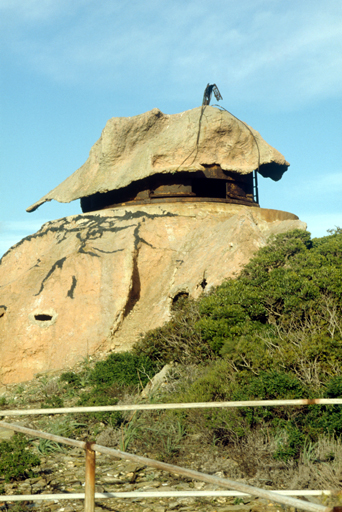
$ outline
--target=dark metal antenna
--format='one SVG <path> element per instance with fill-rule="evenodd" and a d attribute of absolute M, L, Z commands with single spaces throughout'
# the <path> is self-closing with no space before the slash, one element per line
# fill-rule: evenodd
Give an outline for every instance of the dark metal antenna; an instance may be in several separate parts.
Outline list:
<path fill-rule="evenodd" d="M 208 83 L 204 92 L 202 106 L 211 104 L 210 103 L 212 94 L 214 92 L 215 97 L 217 101 L 219 101 L 223 99 L 218 88 L 216 84 L 211 84 L 211 85 Z"/>

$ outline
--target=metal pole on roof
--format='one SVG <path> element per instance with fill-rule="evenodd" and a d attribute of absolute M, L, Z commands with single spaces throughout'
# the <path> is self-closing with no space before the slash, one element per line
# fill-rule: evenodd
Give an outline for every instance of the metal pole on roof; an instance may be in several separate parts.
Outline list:
<path fill-rule="evenodd" d="M 259 204 L 259 200 L 258 185 L 257 170 L 255 170 L 253 171 L 254 185 L 254 199 L 257 204 Z"/>

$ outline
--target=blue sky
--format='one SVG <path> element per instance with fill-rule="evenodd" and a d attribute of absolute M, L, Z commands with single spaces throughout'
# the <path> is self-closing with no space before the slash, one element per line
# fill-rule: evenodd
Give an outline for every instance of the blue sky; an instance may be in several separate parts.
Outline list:
<path fill-rule="evenodd" d="M 260 132 L 264 139 L 279 150 L 292 165 L 278 183 L 259 177 L 260 206 L 294 212 L 306 223 L 313 236 L 324 236 L 327 229 L 342 225 L 341 195 L 342 191 L 341 135 L 342 79 L 342 0 L 210 0 L 143 0 L 0 0 L 0 47 L 1 69 L 0 85 L 1 149 L 0 255 L 23 237 L 35 232 L 44 222 L 80 212 L 79 201 L 69 204 L 47 203 L 31 214 L 24 210 L 58 184 L 84 163 L 91 147 L 99 137 L 106 122 L 111 117 L 136 115 L 157 107 L 169 115 L 201 105 L 205 85 L 209 82 L 217 84 L 223 97 L 222 106 Z"/>

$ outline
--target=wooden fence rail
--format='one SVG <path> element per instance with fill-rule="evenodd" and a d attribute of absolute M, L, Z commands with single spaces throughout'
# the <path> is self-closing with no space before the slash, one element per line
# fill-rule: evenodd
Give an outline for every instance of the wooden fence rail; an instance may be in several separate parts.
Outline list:
<path fill-rule="evenodd" d="M 182 409 L 207 408 L 230 408 L 247 407 L 270 406 L 290 406 L 313 405 L 342 405 L 342 399 L 324 399 L 304 399 L 282 400 L 266 400 L 219 402 L 205 402 L 183 403 L 149 404 L 116 405 L 112 406 L 95 406 L 83 407 L 38 409 L 10 410 L 4 410 L 0 411 L 0 416 L 46 415 L 73 413 L 80 413 L 95 412 L 153 410 Z"/>
<path fill-rule="evenodd" d="M 250 495 L 255 496 L 310 512 L 342 512 L 342 506 L 329 507 L 307 502 L 279 493 L 262 489 L 228 479 L 218 477 L 132 454 L 93 443 L 79 441 L 51 434 L 4 422 L 0 422 L 1 427 L 31 436 L 50 440 L 85 450 L 86 455 L 85 470 L 85 495 L 80 495 L 81 499 L 85 499 L 85 512 L 95 512 L 95 460 L 96 452 L 103 453 L 114 457 L 132 461 L 147 466 L 195 479 Z M 271 406 L 290 405 L 342 404 L 342 399 L 308 399 L 304 400 L 272 400 L 241 402 L 221 402 L 178 404 L 144 404 L 96 407 L 62 408 L 59 409 L 0 411 L 0 416 L 11 416 L 29 414 L 58 414 L 65 413 L 105 411 L 173 409 L 223 407 Z M 146 494 L 139 491 L 138 496 L 143 498 Z M 122 493 L 112 493 L 116 496 L 124 497 Z M 7 496 L 5 500 L 10 501 L 13 496 Z M 76 495 L 67 495 L 70 500 Z M 31 499 L 39 499 L 37 494 Z M 201 495 L 205 496 L 207 492 L 203 491 Z M 46 495 L 47 499 L 51 499 L 50 495 Z M 28 499 L 21 496 L 22 499 Z"/>
<path fill-rule="evenodd" d="M 211 490 L 203 491 L 141 491 L 137 491 L 101 492 L 95 492 L 95 499 L 130 498 L 136 499 L 155 498 L 166 498 L 171 497 L 175 498 L 192 497 L 202 498 L 209 497 L 250 497 L 250 494 L 234 491 L 209 491 Z M 23 501 L 51 501 L 85 499 L 85 493 L 71 493 L 67 492 L 62 494 L 44 494 L 22 495 L 0 495 L 0 502 Z M 326 490 L 273 490 L 269 492 L 289 496 L 298 496 L 302 497 L 311 496 L 328 496 L 341 494 Z"/>
<path fill-rule="evenodd" d="M 288 496 L 279 494 L 273 491 L 269 491 L 231 480 L 203 473 L 132 454 L 111 448 L 106 447 L 93 443 L 79 441 L 51 434 L 4 422 L 0 422 L 0 426 L 18 432 L 35 437 L 47 439 L 60 443 L 84 449 L 86 451 L 85 484 L 85 512 L 95 512 L 95 452 L 107 454 L 117 458 L 133 461 L 145 466 L 153 467 L 157 469 L 185 476 L 197 480 L 227 488 L 233 489 L 240 492 L 266 499 L 285 505 L 310 512 L 342 512 L 342 507 L 328 507 L 312 503 L 304 502 L 298 499 Z M 139 496 L 143 497 L 145 493 L 141 492 Z"/>

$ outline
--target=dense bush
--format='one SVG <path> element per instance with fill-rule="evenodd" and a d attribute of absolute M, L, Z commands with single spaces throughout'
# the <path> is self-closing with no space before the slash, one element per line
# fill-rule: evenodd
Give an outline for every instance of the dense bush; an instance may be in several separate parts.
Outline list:
<path fill-rule="evenodd" d="M 90 385 L 90 389 L 82 392 L 77 403 L 78 406 L 99 406 L 116 405 L 121 398 L 128 392 L 132 393 L 145 386 L 158 370 L 159 364 L 157 361 L 153 362 L 148 356 L 134 354 L 127 352 L 121 353 L 112 353 L 104 360 L 96 363 L 94 368 L 90 371 L 87 379 Z M 86 417 L 94 419 L 114 428 L 120 426 L 123 422 L 123 415 L 119 412 L 99 412 L 86 415 L 81 415 L 77 418 L 81 421 L 86 421 Z M 69 386 L 76 389 L 83 388 L 80 377 L 72 372 L 67 372 L 61 375 L 61 380 L 68 383 Z"/>
<path fill-rule="evenodd" d="M 200 300 L 199 307 L 201 318 L 197 324 L 201 331 L 202 339 L 212 347 L 216 354 L 226 354 L 233 355 L 235 351 L 252 362 L 254 350 L 249 350 L 249 345 L 255 345 L 261 341 L 255 360 L 260 359 L 265 351 L 265 344 L 274 342 L 277 346 L 280 333 L 306 330 L 305 340 L 314 326 L 314 334 L 309 341 L 315 345 L 310 358 L 324 360 L 324 345 L 328 344 L 329 353 L 342 339 L 341 327 L 336 325 L 336 319 L 341 310 L 342 288 L 342 235 L 338 234 L 311 241 L 309 233 L 297 230 L 289 233 L 278 235 L 250 261 L 237 279 L 225 281 L 214 293 Z"/>
<path fill-rule="evenodd" d="M 22 434 L 15 434 L 10 441 L 4 441 L 0 443 L 0 475 L 4 478 L 7 483 L 11 481 L 23 479 L 36 476 L 34 472 L 33 468 L 40 465 L 40 460 L 38 456 L 32 453 L 29 442 L 27 440 Z"/>
<path fill-rule="evenodd" d="M 60 379 L 61 382 L 65 382 L 71 385 L 72 385 L 73 388 L 78 389 L 82 387 L 81 379 L 80 375 L 74 372 L 70 371 L 61 374 Z"/>
<path fill-rule="evenodd" d="M 162 327 L 149 332 L 135 347 L 135 353 L 148 355 L 152 360 L 161 362 L 200 363 L 226 354 L 238 369 L 249 367 L 259 370 L 279 369 L 302 373 L 302 379 L 319 382 L 322 373 L 332 375 L 339 370 L 342 360 L 340 345 L 342 340 L 341 315 L 342 293 L 342 234 L 338 228 L 331 236 L 311 240 L 309 233 L 297 230 L 274 237 L 266 247 L 261 249 L 243 270 L 237 279 L 229 279 L 211 293 L 197 301 L 183 299 L 178 309 L 173 312 L 172 319 Z M 310 363 L 315 363 L 315 368 L 307 369 Z"/>
<path fill-rule="evenodd" d="M 181 308 L 174 312 L 172 320 L 161 328 L 148 333 L 138 345 L 137 350 L 159 360 L 197 363 L 201 369 L 197 378 L 190 384 L 179 382 L 177 391 L 163 396 L 163 400 L 180 402 L 294 398 L 327 397 L 342 397 L 342 324 L 341 317 L 342 295 L 342 232 L 337 228 L 330 236 L 311 240 L 309 233 L 298 230 L 276 236 L 245 267 L 238 278 L 228 280 L 211 293 L 197 301 L 184 301 Z M 340 406 L 311 406 L 310 407 L 244 408 L 237 410 L 187 411 L 184 427 L 193 432 L 211 432 L 212 439 L 223 444 L 235 443 L 257 429 L 265 429 L 277 440 L 274 457 L 282 459 L 297 458 L 306 441 L 316 441 L 322 434 L 341 436 L 342 416 Z"/>
<path fill-rule="evenodd" d="M 46 398 L 44 403 L 41 404 L 41 408 L 63 408 L 64 406 L 64 402 L 60 396 L 56 395 L 52 395 L 52 396 Z"/>
<path fill-rule="evenodd" d="M 151 377 L 152 378 L 158 370 L 158 361 L 153 362 L 149 356 L 135 354 L 128 352 L 124 352 L 122 353 L 111 353 L 108 358 L 103 361 L 96 363 L 95 367 L 90 376 L 90 381 L 97 386 L 108 386 L 114 383 L 122 384 L 132 386 L 145 386 Z"/>
<path fill-rule="evenodd" d="M 201 318 L 197 302 L 191 299 L 185 297 L 178 300 L 172 312 L 172 316 L 171 320 L 161 327 L 150 331 L 134 346 L 133 351 L 136 354 L 144 354 L 153 360 L 162 363 L 176 362 L 184 364 L 200 363 L 214 357 L 213 351 L 209 344 L 203 343 L 201 333 L 198 327 L 198 322 Z"/>
<path fill-rule="evenodd" d="M 272 370 L 292 372 L 307 384 L 317 386 L 326 378 L 340 373 L 342 358 L 341 344 L 342 340 L 341 310 L 342 304 L 342 234 L 338 228 L 330 236 L 311 240 L 309 233 L 297 230 L 274 237 L 266 247 L 262 248 L 243 270 L 237 279 L 229 279 L 211 293 L 197 301 L 183 300 L 180 308 L 173 312 L 172 319 L 161 328 L 151 331 L 136 345 L 135 353 L 148 355 L 151 359 L 163 362 L 200 363 L 216 357 L 227 356 L 238 371 L 248 368 L 255 373 Z"/>
<path fill-rule="evenodd" d="M 78 406 L 99 406 L 116 405 L 118 402 L 118 397 L 123 392 L 115 386 L 96 387 L 87 392 L 82 393 L 77 403 Z M 112 427 L 116 427 L 120 426 L 123 420 L 121 412 L 98 412 L 85 415 L 80 415 L 78 419 L 85 422 L 88 418 L 93 418 L 103 423 Z"/>

